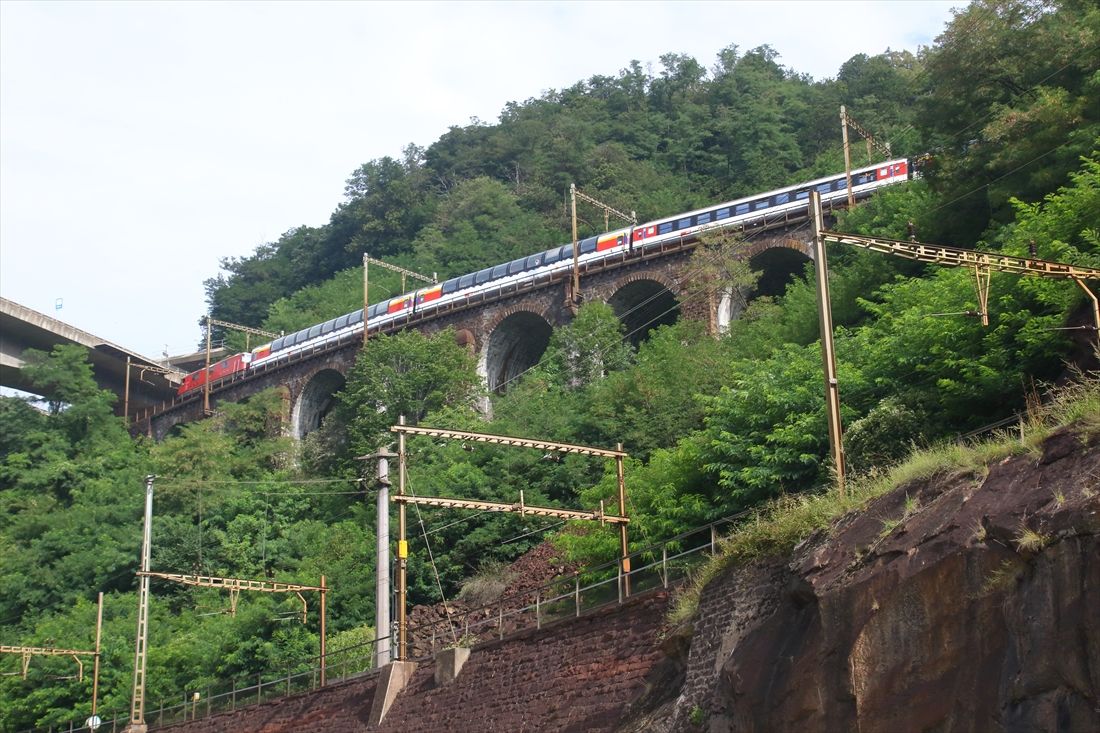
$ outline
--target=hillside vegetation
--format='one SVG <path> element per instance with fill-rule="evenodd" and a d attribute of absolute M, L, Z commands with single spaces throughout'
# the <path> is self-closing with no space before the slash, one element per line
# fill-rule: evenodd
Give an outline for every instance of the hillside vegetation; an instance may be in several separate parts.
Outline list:
<path fill-rule="evenodd" d="M 797 276 L 774 296 L 756 298 L 720 339 L 687 320 L 655 329 L 636 348 L 608 307 L 591 303 L 553 337 L 543 360 L 501 394 L 483 395 L 472 358 L 447 333 L 431 339 L 413 331 L 371 341 L 322 427 L 298 447 L 280 434 L 281 398 L 263 393 L 157 443 L 130 439 L 78 349 L 31 355 L 33 377 L 59 397 L 44 413 L 17 399 L 0 397 L 0 637 L 4 644 L 91 648 L 97 591 L 106 592 L 101 710 L 129 707 L 144 475 L 156 473 L 153 569 L 316 584 L 323 573 L 329 586 L 329 649 L 360 641 L 374 617 L 374 493 L 358 457 L 378 450 L 399 415 L 425 424 L 627 448 L 632 537 L 640 546 L 779 496 L 812 494 L 830 483 L 813 282 Z M 328 225 L 296 228 L 207 282 L 214 317 L 278 330 L 301 327 L 360 307 L 362 252 L 419 270 L 451 275 L 567 241 L 563 196 L 571 182 L 601 199 L 656 217 L 842 169 L 837 114 L 839 104 L 903 155 L 932 153 L 924 178 L 877 195 L 839 222 L 844 230 L 904 239 L 910 219 L 922 240 L 1050 259 L 1100 267 L 1100 12 L 1091 2 L 989 0 L 961 11 L 931 48 L 852 57 L 831 80 L 815 81 L 782 66 L 772 49 L 725 49 L 709 68 L 686 56 L 667 54 L 654 74 L 639 65 L 505 107 L 498 122 L 453 127 L 431 145 L 367 163 L 353 173 Z M 918 445 L 933 445 L 1024 409 L 1026 397 L 1064 374 L 1064 361 L 1094 334 L 1060 329 L 1077 321 L 1084 296 L 1072 283 L 995 275 L 989 327 L 958 313 L 976 308 L 971 275 L 839 248 L 829 255 L 847 450 L 854 471 L 883 470 Z M 153 582 L 147 700 L 154 704 L 226 682 L 315 665 L 319 630 L 314 601 L 304 626 L 294 596 L 243 595 L 234 617 L 225 594 Z M 542 453 L 411 439 L 409 484 L 415 492 L 509 501 L 591 507 L 615 494 L 614 467 L 576 456 L 547 461 Z M 526 517 L 410 511 L 410 594 L 417 604 L 454 596 L 465 578 L 519 555 L 563 527 Z M 82 721 L 89 711 L 90 677 L 77 681 L 67 658 L 34 658 L 27 676 L 0 676 L 0 730 Z M 613 532 L 562 533 L 560 551 L 587 564 L 615 555 Z M 372 293 L 393 294 L 398 283 L 372 278 Z M 5 673 L 21 671 L 15 656 L 0 661 Z M 476 408 L 485 398 L 492 402 L 491 422 Z M 753 278 L 730 266 L 738 285 Z"/>

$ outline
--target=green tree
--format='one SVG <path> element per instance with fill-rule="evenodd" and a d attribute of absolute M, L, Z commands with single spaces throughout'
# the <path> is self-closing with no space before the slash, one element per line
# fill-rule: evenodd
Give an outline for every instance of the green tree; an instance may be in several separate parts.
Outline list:
<path fill-rule="evenodd" d="M 351 455 L 371 454 L 381 445 L 391 442 L 389 429 L 403 414 L 409 424 L 416 424 L 432 411 L 448 407 L 473 406 L 481 388 L 473 357 L 456 343 L 453 331 L 444 331 L 429 337 L 414 329 L 372 339 L 362 351 L 348 377 L 346 386 L 338 395 L 337 415 L 346 427 Z"/>
<path fill-rule="evenodd" d="M 451 276 L 471 272 L 486 266 L 508 261 L 547 248 L 557 241 L 545 228 L 539 218 L 523 210 L 513 193 L 504 184 L 484 177 L 458 182 L 443 200 L 431 224 L 421 231 L 414 245 L 417 260 L 427 263 L 434 263 L 439 272 Z"/>
<path fill-rule="evenodd" d="M 1075 167 L 1079 156 L 1091 152 L 1100 133 L 1100 70 L 1095 50 L 1100 41 L 1100 11 L 1095 4 L 1073 0 L 979 0 L 958 13 L 927 55 L 920 114 L 929 147 L 935 150 L 935 166 L 929 173 L 934 186 L 944 193 L 946 203 L 937 222 L 937 241 L 973 242 L 985 228 L 991 214 L 997 221 L 1007 221 L 1013 214 L 1007 200 L 1013 195 L 1032 202 L 1056 186 Z"/>
<path fill-rule="evenodd" d="M 582 305 L 572 323 L 554 331 L 541 367 L 553 384 L 568 389 L 576 389 L 593 383 L 612 371 L 620 370 L 629 365 L 632 357 L 629 345 L 624 342 L 624 327 L 609 305 L 597 301 Z"/>

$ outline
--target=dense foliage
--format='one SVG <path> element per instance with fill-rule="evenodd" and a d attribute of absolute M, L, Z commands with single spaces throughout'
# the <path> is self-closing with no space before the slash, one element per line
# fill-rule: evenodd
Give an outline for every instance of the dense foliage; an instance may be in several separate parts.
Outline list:
<path fill-rule="evenodd" d="M 607 305 L 586 303 L 569 326 L 556 330 L 540 363 L 495 395 L 483 393 L 473 357 L 448 331 L 429 337 L 413 331 L 370 341 L 321 427 L 298 446 L 281 435 L 282 395 L 264 392 L 155 444 L 130 438 L 78 349 L 29 355 L 28 374 L 52 400 L 42 411 L 16 398 L 0 398 L 0 626 L 5 644 L 91 648 L 96 592 L 107 594 L 101 709 L 125 710 L 130 694 L 143 476 L 157 474 L 153 569 L 317 584 L 323 573 L 329 586 L 329 628 L 349 645 L 368 637 L 373 617 L 374 483 L 359 479 L 374 469 L 357 458 L 394 442 L 388 428 L 403 414 L 408 422 L 625 448 L 634 542 L 642 545 L 787 493 L 811 491 L 830 481 L 813 278 L 797 276 L 772 296 L 754 298 L 721 338 L 689 319 L 654 329 L 636 345 Z M 840 228 L 901 239 L 912 220 L 921 239 L 1100 267 L 1100 10 L 1082 0 L 982 0 L 961 11 L 932 48 L 850 58 L 832 79 L 816 81 L 783 67 L 772 49 L 725 49 L 710 69 L 686 56 L 667 54 L 654 74 L 639 65 L 505 107 L 499 121 L 452 128 L 432 145 L 367 163 L 354 172 L 328 225 L 296 228 L 248 257 L 233 260 L 206 286 L 214 317 L 276 330 L 292 330 L 362 306 L 363 252 L 420 271 L 452 275 L 568 240 L 563 195 L 570 183 L 650 218 L 841 169 L 836 116 L 840 104 L 903 155 L 931 152 L 924 179 L 882 193 L 841 218 Z M 1082 304 L 1083 294 L 1069 282 L 994 275 L 989 328 L 964 312 L 977 310 L 971 275 L 852 250 L 835 250 L 829 261 L 848 457 L 856 470 L 897 461 L 909 447 L 966 432 L 1021 408 L 1034 384 L 1060 376 L 1073 332 L 1060 330 Z M 157 701 L 259 673 L 309 667 L 319 641 L 316 613 L 302 626 L 296 597 L 243 595 L 234 617 L 224 594 L 156 583 L 152 611 L 148 700 Z M 411 438 L 408 483 L 414 493 L 475 498 L 590 508 L 615 496 L 615 472 L 601 460 Z M 410 511 L 410 590 L 416 603 L 454 597 L 463 578 L 513 558 L 562 527 L 526 516 Z M 0 729 L 64 724 L 87 715 L 91 681 L 70 680 L 71 660 L 35 658 L 27 676 L 0 676 Z M 756 280 L 728 256 L 728 242 L 699 254 L 697 282 L 682 298 L 706 300 L 721 286 L 751 294 Z M 588 563 L 614 557 L 616 538 L 598 530 L 560 533 L 561 549 Z M 399 292 L 400 276 L 371 268 L 372 302 Z M 603 228 L 602 218 L 582 223 L 588 232 Z M 12 656 L 1 671 L 19 671 Z"/>

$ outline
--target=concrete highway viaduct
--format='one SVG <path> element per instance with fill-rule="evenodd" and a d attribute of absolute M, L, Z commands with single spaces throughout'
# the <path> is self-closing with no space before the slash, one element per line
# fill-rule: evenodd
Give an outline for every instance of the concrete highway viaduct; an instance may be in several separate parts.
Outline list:
<path fill-rule="evenodd" d="M 24 352 L 30 348 L 47 352 L 62 344 L 78 345 L 86 348 L 96 382 L 101 388 L 110 390 L 119 395 L 115 410 L 121 415 L 127 407 L 131 409 L 149 408 L 174 395 L 184 372 L 164 366 L 156 361 L 8 299 L 0 297 L 0 385 L 33 393 L 38 392 L 24 374 Z M 50 399 L 54 395 L 42 395 Z"/>
<path fill-rule="evenodd" d="M 478 358 L 479 372 L 490 389 L 499 391 L 541 359 L 554 329 L 572 320 L 571 273 L 566 272 L 548 280 L 507 287 L 423 314 L 410 315 L 387 327 L 386 333 L 414 327 L 430 333 L 452 328 L 458 340 Z M 686 239 L 643 250 L 636 249 L 612 260 L 580 267 L 580 289 L 583 302 L 600 301 L 610 304 L 635 342 L 640 341 L 649 329 L 683 317 L 703 321 L 717 334 L 739 313 L 743 297 L 730 296 L 702 298 L 689 293 L 689 261 L 698 241 Z M 357 336 L 342 343 L 319 348 L 211 385 L 211 411 L 221 402 L 236 402 L 264 389 L 277 388 L 285 395 L 287 432 L 298 439 L 315 430 L 332 406 L 363 343 Z M 787 281 L 807 263 L 813 252 L 803 215 L 762 223 L 744 232 L 745 242 L 739 256 L 764 273 L 754 295 L 781 293 Z M 165 402 L 137 414 L 131 428 L 161 440 L 176 426 L 204 417 L 201 392 L 180 400 Z"/>

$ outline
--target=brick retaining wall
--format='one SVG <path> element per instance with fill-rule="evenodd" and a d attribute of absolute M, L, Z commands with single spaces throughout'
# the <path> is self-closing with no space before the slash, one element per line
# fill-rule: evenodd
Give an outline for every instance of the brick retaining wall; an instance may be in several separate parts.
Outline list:
<path fill-rule="evenodd" d="M 423 662 L 378 729 L 367 726 L 377 677 L 340 682 L 319 692 L 305 693 L 196 721 L 157 729 L 179 733 L 290 733 L 295 732 L 356 733 L 363 731 L 414 733 L 520 733 L 524 731 L 593 733 L 614 730 L 630 703 L 647 691 L 647 680 L 663 657 L 658 644 L 669 596 L 662 590 L 587 615 L 476 646 L 455 682 L 436 688 L 433 663 Z"/>

